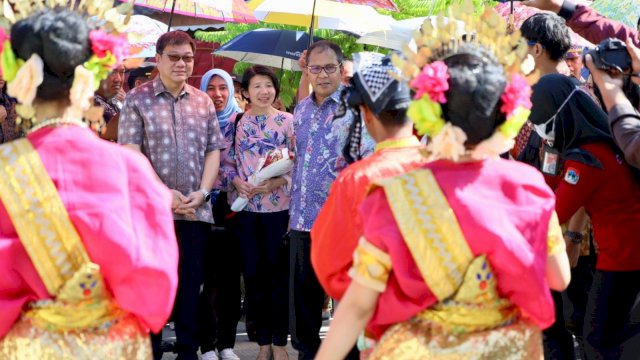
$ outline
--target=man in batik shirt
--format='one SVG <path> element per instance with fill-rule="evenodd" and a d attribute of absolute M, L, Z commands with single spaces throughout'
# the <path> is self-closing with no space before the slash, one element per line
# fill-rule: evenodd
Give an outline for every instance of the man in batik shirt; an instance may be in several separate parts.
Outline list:
<path fill-rule="evenodd" d="M 296 159 L 293 173 L 290 210 L 290 329 L 294 346 L 299 352 L 299 359 L 313 359 L 320 344 L 319 332 L 322 322 L 322 310 L 324 299 L 324 291 L 320 285 L 311 265 L 310 253 L 311 245 L 310 232 L 317 215 L 328 195 L 329 188 L 339 172 L 347 165 L 342 153 L 352 121 L 350 116 L 334 120 L 334 114 L 340 103 L 341 81 L 344 70 L 342 65 L 344 58 L 340 47 L 333 43 L 325 41 L 313 43 L 307 52 L 306 72 L 314 92 L 299 103 L 294 112 L 294 127 L 296 138 Z M 361 155 L 372 152 L 374 144 L 371 138 L 365 134 L 362 139 L 360 150 Z"/>
<path fill-rule="evenodd" d="M 197 305 L 203 277 L 203 257 L 204 243 L 209 237 L 213 220 L 211 205 L 208 200 L 216 178 L 220 161 L 219 151 L 224 145 L 214 106 L 207 94 L 185 83 L 193 70 L 195 43 L 185 32 L 175 31 L 163 35 L 158 39 L 156 61 L 159 75 L 153 80 L 134 89 L 127 95 L 119 124 L 119 142 L 146 155 L 158 176 L 173 192 L 174 223 L 180 252 L 178 292 L 173 312 L 177 341 L 175 350 L 179 359 L 198 360 L 197 351 L 199 345 L 197 328 L 198 320 Z M 162 356 L 159 346 L 160 339 L 157 335 L 154 339 L 154 356 L 159 360 Z"/>

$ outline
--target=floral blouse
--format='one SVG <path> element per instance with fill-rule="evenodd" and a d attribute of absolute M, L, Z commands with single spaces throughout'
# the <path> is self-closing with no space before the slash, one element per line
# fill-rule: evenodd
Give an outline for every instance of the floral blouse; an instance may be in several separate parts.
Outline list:
<path fill-rule="evenodd" d="M 295 142 L 293 128 L 293 114 L 279 111 L 271 116 L 264 115 L 256 116 L 246 113 L 235 124 L 235 114 L 225 130 L 225 142 L 230 150 L 223 152 L 218 184 L 220 188 L 228 191 L 228 200 L 230 205 L 238 197 L 238 193 L 232 183 L 233 179 L 238 176 L 245 181 L 254 173 L 261 158 L 265 156 L 268 151 L 279 148 L 293 149 Z M 269 193 L 257 194 L 250 199 L 245 211 L 256 212 L 276 212 L 288 210 L 290 199 L 290 189 L 291 177 L 289 173 L 283 177 L 287 180 L 286 184 Z M 231 149 L 231 146 L 235 125 L 239 126 L 236 132 L 235 146 Z"/>

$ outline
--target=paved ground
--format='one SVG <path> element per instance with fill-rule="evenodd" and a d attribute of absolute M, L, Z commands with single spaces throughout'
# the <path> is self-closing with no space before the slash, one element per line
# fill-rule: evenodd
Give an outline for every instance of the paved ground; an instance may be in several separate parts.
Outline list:
<path fill-rule="evenodd" d="M 249 341 L 245 328 L 244 322 L 239 322 L 237 330 L 237 335 L 235 349 L 236 354 L 243 360 L 253 360 L 257 357 L 259 348 L 257 343 Z M 175 340 L 175 335 L 169 327 L 165 327 L 163 331 L 163 340 Z M 287 346 L 290 360 L 297 360 L 297 351 L 292 348 L 290 340 Z M 321 330 L 321 338 L 324 338 L 328 329 L 329 321 L 325 321 Z M 172 360 L 176 359 L 176 355 L 172 353 L 165 353 L 162 360 Z"/>

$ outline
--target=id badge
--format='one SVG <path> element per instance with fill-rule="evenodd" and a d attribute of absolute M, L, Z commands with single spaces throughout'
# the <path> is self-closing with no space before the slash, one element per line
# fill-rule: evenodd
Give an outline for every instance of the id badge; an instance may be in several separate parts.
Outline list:
<path fill-rule="evenodd" d="M 559 168 L 559 152 L 555 149 L 546 144 L 543 146 L 542 163 L 542 173 L 546 175 L 555 176 L 557 175 Z"/>

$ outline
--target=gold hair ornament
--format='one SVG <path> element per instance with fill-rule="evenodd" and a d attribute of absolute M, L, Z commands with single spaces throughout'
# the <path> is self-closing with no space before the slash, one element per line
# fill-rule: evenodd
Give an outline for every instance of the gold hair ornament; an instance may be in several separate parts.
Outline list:
<path fill-rule="evenodd" d="M 508 85 L 501 97 L 503 104 L 500 109 L 506 116 L 506 121 L 498 127 L 492 136 L 478 144 L 471 153 L 472 158 L 479 159 L 495 156 L 507 151 L 513 146 L 513 139 L 529 116 L 531 104 L 529 98 L 531 90 L 529 85 L 536 82 L 538 75 L 533 72 L 532 60 L 527 55 L 527 45 L 519 31 L 510 32 L 504 19 L 492 9 L 486 8 L 481 15 L 475 15 L 471 0 L 465 0 L 458 4 L 453 4 L 437 17 L 434 24 L 427 18 L 420 29 L 413 34 L 417 50 L 413 50 L 408 44 L 403 47 L 404 59 L 394 53 L 392 63 L 400 70 L 400 74 L 390 74 L 397 79 L 408 83 L 417 93 L 408 111 L 408 115 L 415 123 L 419 131 L 430 136 L 431 140 L 428 146 L 434 158 L 447 158 L 455 161 L 467 153 L 464 146 L 467 137 L 462 130 L 443 120 L 441 104 L 446 103 L 445 93 L 448 89 L 448 68 L 442 60 L 456 54 L 464 53 L 464 48 L 472 47 L 481 48 L 490 53 L 503 67 Z M 464 23 L 464 35 L 459 30 L 458 22 Z"/>

